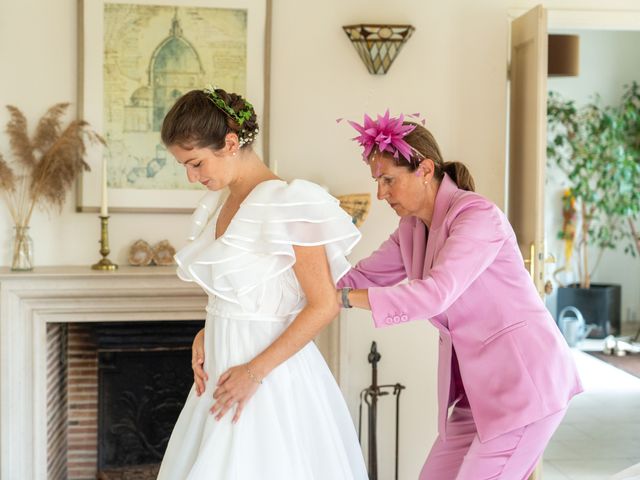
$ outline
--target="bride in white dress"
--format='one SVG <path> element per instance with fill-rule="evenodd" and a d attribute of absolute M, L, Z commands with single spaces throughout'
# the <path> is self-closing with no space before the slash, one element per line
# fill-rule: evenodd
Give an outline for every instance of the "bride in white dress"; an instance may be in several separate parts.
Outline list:
<path fill-rule="evenodd" d="M 288 184 L 276 177 L 250 148 L 258 129 L 252 106 L 239 96 L 216 89 L 189 92 L 179 99 L 164 120 L 161 137 L 171 153 L 186 167 L 189 180 L 203 183 L 209 191 L 194 212 L 192 242 L 176 254 L 180 278 L 198 283 L 209 295 L 204 333 L 204 358 L 195 359 L 194 369 L 208 380 L 196 379 L 173 431 L 157 479 L 163 480 L 367 480 L 366 470 L 353 423 L 337 384 L 312 339 L 338 314 L 334 283 L 351 268 L 345 257 L 361 237 L 336 200 L 317 185 L 298 179 Z M 222 206 L 216 210 L 220 191 L 228 187 L 229 194 Z"/>

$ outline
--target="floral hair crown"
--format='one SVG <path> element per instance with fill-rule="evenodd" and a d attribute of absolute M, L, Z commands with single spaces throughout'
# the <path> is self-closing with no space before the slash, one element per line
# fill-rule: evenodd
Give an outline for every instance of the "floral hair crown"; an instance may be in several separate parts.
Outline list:
<path fill-rule="evenodd" d="M 398 161 L 402 156 L 408 163 L 413 164 L 419 159 L 423 158 L 423 155 L 405 141 L 404 137 L 413 131 L 417 125 L 404 125 L 405 117 L 402 113 L 397 117 L 390 117 L 388 108 L 382 116 L 378 115 L 375 121 L 365 113 L 364 117 L 364 121 L 362 125 L 352 121 L 347 122 L 358 131 L 360 135 L 352 139 L 358 142 L 363 148 L 363 160 L 368 164 L 371 153 L 377 150 L 382 153 L 389 152 Z M 418 119 L 424 126 L 425 120 L 421 119 L 419 114 L 415 113 L 408 116 Z M 337 120 L 339 123 L 342 119 Z"/>
<path fill-rule="evenodd" d="M 252 105 L 248 101 L 244 100 L 245 105 L 240 111 L 236 111 L 230 106 L 224 100 L 216 91 L 217 87 L 211 85 L 202 90 L 208 97 L 214 105 L 226 115 L 235 121 L 239 125 L 241 129 L 238 134 L 239 138 L 240 147 L 253 141 L 260 130 L 256 127 L 255 131 L 247 131 L 243 128 L 243 124 L 252 117 L 254 110 Z"/>

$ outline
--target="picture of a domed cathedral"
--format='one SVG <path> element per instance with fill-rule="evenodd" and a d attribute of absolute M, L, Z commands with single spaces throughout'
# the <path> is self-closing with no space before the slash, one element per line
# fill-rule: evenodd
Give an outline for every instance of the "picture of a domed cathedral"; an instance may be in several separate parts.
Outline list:
<path fill-rule="evenodd" d="M 247 11 L 239 9 L 196 8 L 108 3 L 104 7 L 104 131 L 108 144 L 108 188 L 145 189 L 180 189 L 197 188 L 187 182 L 183 167 L 172 160 L 160 142 L 159 132 L 165 115 L 178 97 L 190 90 L 203 87 L 212 82 L 217 86 L 244 94 L 246 90 Z"/>

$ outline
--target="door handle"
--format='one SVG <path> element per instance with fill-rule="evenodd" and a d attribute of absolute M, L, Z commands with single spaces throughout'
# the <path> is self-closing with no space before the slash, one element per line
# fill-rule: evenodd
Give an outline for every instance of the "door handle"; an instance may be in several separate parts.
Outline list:
<path fill-rule="evenodd" d="M 536 272 L 534 259 L 536 258 L 536 247 L 534 241 L 530 245 L 530 257 L 524 260 L 524 262 L 531 277 L 531 278 L 535 280 L 535 274 Z M 553 254 L 550 254 L 544 259 L 544 263 L 547 264 L 556 263 L 556 259 Z"/>
<path fill-rule="evenodd" d="M 544 287 L 544 291 L 546 295 L 550 295 L 553 292 L 554 288 L 553 283 L 549 279 L 545 282 Z M 555 264 L 557 261 L 554 255 L 550 253 L 545 259 L 544 262 L 546 264 Z"/>
<path fill-rule="evenodd" d="M 531 277 L 534 281 L 535 283 L 535 272 L 536 274 L 535 265 L 535 260 L 536 250 L 535 243 L 531 241 L 530 248 L 530 256 L 529 258 L 524 260 L 525 266 L 527 266 L 527 270 L 528 270 Z"/>

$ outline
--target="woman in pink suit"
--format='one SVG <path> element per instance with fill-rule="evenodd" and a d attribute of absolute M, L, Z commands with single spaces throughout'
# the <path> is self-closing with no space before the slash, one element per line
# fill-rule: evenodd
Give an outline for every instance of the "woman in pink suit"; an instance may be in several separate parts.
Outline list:
<path fill-rule="evenodd" d="M 463 164 L 443 161 L 437 143 L 429 131 L 420 125 L 389 117 L 388 113 L 374 120 L 366 116 L 364 126 L 350 122 L 361 134 L 356 138 L 364 148 L 364 158 L 378 187 L 378 199 L 387 201 L 400 217 L 399 226 L 372 255 L 358 263 L 339 283 L 338 297 L 343 306 L 371 310 L 374 324 L 380 329 L 416 320 L 429 320 L 439 331 L 438 395 L 439 415 L 439 434 L 420 473 L 420 480 L 482 480 L 489 479 L 522 480 L 529 476 L 565 413 L 570 399 L 583 390 L 567 345 L 538 294 L 526 270 L 513 230 L 505 216 L 492 202 L 475 193 L 473 179 Z"/>

